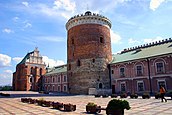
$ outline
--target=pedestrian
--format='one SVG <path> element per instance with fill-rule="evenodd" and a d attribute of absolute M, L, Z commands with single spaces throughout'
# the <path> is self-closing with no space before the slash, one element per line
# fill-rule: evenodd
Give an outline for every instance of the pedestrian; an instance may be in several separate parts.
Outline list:
<path fill-rule="evenodd" d="M 162 86 L 160 86 L 160 93 L 161 97 L 161 101 L 162 103 L 164 98 L 165 102 L 167 102 L 167 98 L 166 100 L 165 97 L 164 97 L 166 92 L 165 88 Z"/>

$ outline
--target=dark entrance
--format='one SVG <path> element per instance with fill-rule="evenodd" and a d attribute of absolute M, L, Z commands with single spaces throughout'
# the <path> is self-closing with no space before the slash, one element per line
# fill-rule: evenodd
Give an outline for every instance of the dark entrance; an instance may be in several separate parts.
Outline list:
<path fill-rule="evenodd" d="M 115 94 L 116 90 L 115 92 L 115 85 L 112 85 L 112 94 Z"/>

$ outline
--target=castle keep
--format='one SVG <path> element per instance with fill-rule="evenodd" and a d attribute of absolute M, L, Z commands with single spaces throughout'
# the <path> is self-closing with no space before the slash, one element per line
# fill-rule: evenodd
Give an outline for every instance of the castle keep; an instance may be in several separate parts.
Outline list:
<path fill-rule="evenodd" d="M 109 85 L 110 80 L 108 70 L 108 66 L 107 66 L 112 59 L 111 44 L 110 32 L 111 24 L 110 20 L 107 18 L 98 14 L 93 14 L 89 11 L 88 11 L 84 14 L 75 16 L 68 20 L 66 24 L 67 34 L 67 72 L 69 87 L 69 91 L 70 93 L 79 94 L 87 94 L 90 87 L 91 88 L 97 88 L 95 89 L 102 88 L 110 88 L 110 83 Z"/>

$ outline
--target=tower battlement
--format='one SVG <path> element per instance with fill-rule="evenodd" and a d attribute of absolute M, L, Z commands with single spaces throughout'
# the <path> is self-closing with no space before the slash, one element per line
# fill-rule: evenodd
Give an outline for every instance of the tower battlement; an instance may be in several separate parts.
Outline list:
<path fill-rule="evenodd" d="M 109 28 L 111 28 L 111 21 L 106 17 L 99 14 L 93 13 L 92 13 L 89 11 L 85 12 L 85 14 L 77 15 L 76 15 L 70 18 L 66 24 L 66 29 L 68 30 L 73 27 L 78 25 L 85 24 L 99 24 L 105 26 Z"/>

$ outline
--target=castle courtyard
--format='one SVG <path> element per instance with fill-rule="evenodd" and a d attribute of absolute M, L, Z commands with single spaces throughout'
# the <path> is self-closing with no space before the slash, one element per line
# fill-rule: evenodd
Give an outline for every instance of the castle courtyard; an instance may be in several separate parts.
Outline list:
<path fill-rule="evenodd" d="M 111 97 L 103 98 L 102 97 L 96 98 L 94 96 L 86 95 L 72 95 L 56 93 L 57 94 L 40 94 L 36 92 L 16 91 L 11 91 L 5 92 L 1 91 L 0 93 L 7 93 L 12 95 L 10 97 L 6 97 L 0 96 L 0 115 L 50 115 L 86 115 L 86 105 L 89 102 L 93 102 L 99 105 L 103 108 L 105 108 L 110 100 L 112 99 Z M 154 99 L 156 98 L 152 97 L 149 99 L 142 99 L 142 96 L 137 99 L 130 99 L 130 97 L 127 98 L 123 98 L 126 100 L 130 103 L 131 109 L 129 110 L 125 110 L 125 115 L 171 115 L 172 113 L 172 101 L 170 97 L 166 97 L 168 101 L 162 103 L 160 99 Z M 33 104 L 22 103 L 21 100 L 22 97 L 25 97 L 35 99 L 44 99 L 48 101 L 53 101 L 60 102 L 65 104 L 69 103 L 77 105 L 76 106 L 76 111 L 70 112 L 66 112 L 54 109 L 51 107 L 44 107 Z M 97 115 L 104 115 L 106 114 L 105 110 L 103 110 Z M 117 99 L 121 98 L 119 97 L 119 95 Z"/>

